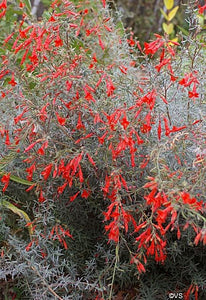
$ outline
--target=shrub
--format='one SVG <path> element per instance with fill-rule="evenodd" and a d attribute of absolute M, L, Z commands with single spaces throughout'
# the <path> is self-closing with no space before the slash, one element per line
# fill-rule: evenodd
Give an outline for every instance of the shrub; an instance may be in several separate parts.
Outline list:
<path fill-rule="evenodd" d="M 23 13 L 20 22 L 12 27 L 11 35 L 4 40 L 1 72 L 1 102 L 2 108 L 1 133 L 1 158 L 2 208 L 12 210 L 7 214 L 2 214 L 1 240 L 2 252 L 1 275 L 2 279 L 14 278 L 21 287 L 21 297 L 29 293 L 32 299 L 48 299 L 52 297 L 59 299 L 111 299 L 118 289 L 139 288 L 137 295 L 140 299 L 148 299 L 149 295 L 164 297 L 170 290 L 183 292 L 204 294 L 205 280 L 205 269 L 200 270 L 205 255 L 196 260 L 206 242 L 205 219 L 205 72 L 205 43 L 201 34 L 191 34 L 179 44 L 159 35 L 155 35 L 155 41 L 144 43 L 144 50 L 132 36 L 127 37 L 117 21 L 118 15 L 112 16 L 105 1 L 65 1 L 55 0 L 41 22 L 33 23 L 25 11 L 24 1 L 19 3 Z M 162 274 L 174 277 L 172 281 L 161 285 L 161 290 L 157 289 Z M 176 269 L 183 265 L 188 272 L 180 271 L 182 283 Z M 150 283 L 155 275 L 157 284 L 153 288 Z M 1 6 L 6 15 L 6 1 Z M 13 211 L 22 218 L 12 218 Z M 148 275 L 147 269 L 151 271 L 152 277 Z M 189 16 L 193 22 L 196 16 Z M 182 262 L 181 254 L 186 258 Z"/>

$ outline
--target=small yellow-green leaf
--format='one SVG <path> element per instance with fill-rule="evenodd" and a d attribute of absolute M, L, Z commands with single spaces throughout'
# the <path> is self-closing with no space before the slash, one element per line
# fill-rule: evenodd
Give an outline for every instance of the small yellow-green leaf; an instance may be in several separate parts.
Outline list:
<path fill-rule="evenodd" d="M 178 37 L 175 37 L 177 38 L 172 38 L 174 39 L 170 40 L 169 45 L 174 46 L 174 44 L 175 43 L 179 42 L 178 41 Z M 174 43 L 173 43 L 173 42 L 174 42 Z"/>
<path fill-rule="evenodd" d="M 160 8 L 160 10 L 162 14 L 167 21 L 170 21 L 168 20 L 168 16 L 164 11 L 164 10 Z"/>
<path fill-rule="evenodd" d="M 171 21 L 175 16 L 179 8 L 179 6 L 174 7 L 169 13 L 168 16 L 168 20 Z"/>
<path fill-rule="evenodd" d="M 174 25 L 171 23 L 169 24 L 163 23 L 163 30 L 164 30 L 167 35 L 168 33 L 168 35 L 172 33 L 174 29 Z"/>
<path fill-rule="evenodd" d="M 164 0 L 164 4 L 168 11 L 169 10 L 174 6 L 174 0 Z"/>
<path fill-rule="evenodd" d="M 0 201 L 0 204 L 4 207 L 10 210 L 14 213 L 18 215 L 20 215 L 18 216 L 22 218 L 28 223 L 32 222 L 31 221 L 28 215 L 27 214 L 27 213 L 20 209 L 15 206 L 8 201 L 3 199 L 3 200 Z M 32 225 L 29 225 L 28 228 L 30 236 L 31 237 L 33 233 Z"/>
<path fill-rule="evenodd" d="M 197 15 L 198 23 L 202 26 L 204 26 L 204 18 L 205 20 L 204 15 L 198 15 L 200 14 Z"/>

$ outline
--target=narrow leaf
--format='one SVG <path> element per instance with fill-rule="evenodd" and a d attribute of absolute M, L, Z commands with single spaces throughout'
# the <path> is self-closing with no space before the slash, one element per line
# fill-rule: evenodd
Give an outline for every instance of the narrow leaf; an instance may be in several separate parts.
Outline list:
<path fill-rule="evenodd" d="M 171 40 L 170 39 L 169 45 L 173 45 L 171 46 L 176 45 L 177 45 L 178 41 L 178 37 L 175 38 Z M 179 45 L 179 44 L 178 43 L 178 45 Z"/>
<path fill-rule="evenodd" d="M 167 21 L 170 21 L 168 20 L 168 16 L 164 11 L 164 10 L 160 8 L 160 10 L 162 14 Z"/>
<path fill-rule="evenodd" d="M 24 3 L 29 13 L 31 12 L 31 4 L 30 0 L 24 0 Z"/>
<path fill-rule="evenodd" d="M 184 35 L 188 36 L 189 35 L 189 31 L 182 27 L 178 25 L 176 26 L 181 30 Z"/>
<path fill-rule="evenodd" d="M 172 9 L 172 8 L 174 5 L 174 0 L 164 0 L 164 4 L 167 9 L 168 10 Z"/>
<path fill-rule="evenodd" d="M 35 183 L 21 178 L 17 176 L 11 175 L 10 176 L 10 180 L 11 180 L 18 183 L 25 185 L 30 185 L 28 186 L 35 185 Z M 2 176 L 6 173 L 0 171 L 0 176 Z"/>
<path fill-rule="evenodd" d="M 26 212 L 25 212 L 9 202 L 10 201 L 3 200 L 0 202 L 0 206 L 1 205 L 6 208 L 10 210 L 14 213 L 18 215 L 18 216 L 22 218 L 27 222 L 25 223 L 30 223 L 31 221 L 29 217 Z M 29 225 L 28 228 L 30 236 L 31 237 L 33 233 L 32 225 Z"/>
<path fill-rule="evenodd" d="M 168 20 L 171 21 L 175 16 L 179 8 L 179 6 L 177 6 L 171 10 L 168 15 Z"/>
<path fill-rule="evenodd" d="M 163 23 L 162 27 L 163 25 L 163 30 L 164 30 L 166 34 L 170 35 L 173 31 L 174 30 L 174 26 L 171 22 L 170 24 Z"/>

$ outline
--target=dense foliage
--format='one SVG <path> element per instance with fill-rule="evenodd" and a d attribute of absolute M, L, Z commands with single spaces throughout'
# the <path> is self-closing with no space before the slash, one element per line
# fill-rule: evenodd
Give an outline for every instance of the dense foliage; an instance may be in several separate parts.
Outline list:
<path fill-rule="evenodd" d="M 1 24 L 7 24 L 12 13 L 17 17 L 2 34 L 0 82 L 1 88 L 1 148 L 0 171 L 2 188 L 0 241 L 1 251 L 1 277 L 5 282 L 11 280 L 16 289 L 12 290 L 13 296 L 20 300 L 29 293 L 31 299 L 114 299 L 115 295 L 127 299 L 165 299 L 169 292 L 185 294 L 187 300 L 191 294 L 204 298 L 206 283 L 205 255 L 206 233 L 206 159 L 205 56 L 205 41 L 196 14 L 202 14 L 206 7 L 198 7 L 192 4 L 188 5 L 188 21 L 192 29 L 179 43 L 169 40 L 168 36 L 155 35 L 154 40 L 141 45 L 132 35 L 127 36 L 117 13 L 112 15 L 105 1 L 79 1 L 55 0 L 40 22 L 31 22 L 29 1 L 13 1 L 8 5 L 5 0 L 0 3 Z"/>

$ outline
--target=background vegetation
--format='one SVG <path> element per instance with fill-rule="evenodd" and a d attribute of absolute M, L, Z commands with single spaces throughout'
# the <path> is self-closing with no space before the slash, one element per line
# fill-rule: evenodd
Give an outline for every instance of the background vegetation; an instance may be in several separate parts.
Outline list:
<path fill-rule="evenodd" d="M 205 130 L 206 119 L 205 98 L 205 47 L 204 24 L 204 3 L 188 2 L 185 13 L 187 28 L 179 32 L 179 43 L 172 42 L 167 34 L 154 36 L 152 41 L 147 41 L 161 29 L 154 30 L 155 18 L 162 18 L 158 8 L 164 4 L 159 1 L 145 1 L 145 5 L 138 1 L 137 12 L 148 21 L 147 30 L 141 29 L 142 36 L 132 34 L 124 29 L 119 13 L 111 2 L 101 1 L 74 1 L 69 3 L 65 1 L 54 1 L 38 22 L 31 13 L 32 7 L 28 1 L 10 1 L 8 7 L 5 0 L 1 2 L 1 67 L 0 74 L 1 100 L 0 145 L 1 151 L 0 168 L 2 192 L 1 197 L 0 241 L 1 253 L 0 275 L 1 281 L 1 298 L 6 299 L 168 299 L 174 293 L 187 299 L 205 299 L 206 282 L 205 255 L 206 233 L 205 177 L 206 173 Z M 181 9 L 171 22 L 179 24 L 178 17 Z M 155 11 L 150 18 L 145 16 L 151 9 Z M 136 32 L 135 26 L 127 19 L 127 23 Z M 134 1 L 129 1 L 130 9 L 135 6 Z M 142 38 L 140 44 L 135 36 Z"/>

